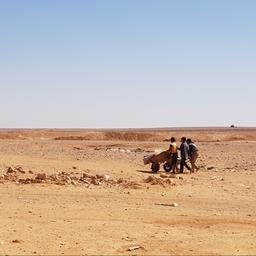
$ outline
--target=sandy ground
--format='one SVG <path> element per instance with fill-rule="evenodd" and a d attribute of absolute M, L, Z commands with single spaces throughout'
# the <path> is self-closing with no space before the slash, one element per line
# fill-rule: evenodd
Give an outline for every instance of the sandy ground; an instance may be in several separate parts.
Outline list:
<path fill-rule="evenodd" d="M 244 134 L 238 133 L 228 141 L 213 140 L 197 143 L 200 149 L 198 164 L 201 168 L 198 173 L 177 175 L 169 178 L 169 184 L 162 168 L 158 174 L 151 174 L 149 165 L 143 166 L 142 157 L 155 149 L 167 149 L 170 143 L 161 141 L 101 140 L 55 140 L 50 136 L 30 136 L 26 137 L 6 137 L 0 141 L 0 205 L 1 209 L 0 218 L 1 224 L 0 255 L 28 255 L 35 254 L 62 255 L 100 255 L 171 255 L 256 255 L 256 140 L 244 140 Z M 39 173 L 44 173 L 48 176 L 61 172 L 79 176 L 109 175 L 110 182 L 101 182 L 97 185 L 75 182 L 64 185 L 58 185 L 47 181 L 33 184 L 22 184 L 18 179 L 33 178 Z M 19 165 L 23 172 L 15 171 L 16 178 L 12 181 L 5 175 L 9 167 L 18 167 Z M 149 176 L 164 181 L 153 185 L 145 181 Z M 140 248 L 129 251 L 134 245 Z M 171 207 L 172 203 L 177 203 L 178 207 Z M 226 138 L 231 135 L 224 131 Z M 117 182 L 120 178 L 124 182 Z"/>

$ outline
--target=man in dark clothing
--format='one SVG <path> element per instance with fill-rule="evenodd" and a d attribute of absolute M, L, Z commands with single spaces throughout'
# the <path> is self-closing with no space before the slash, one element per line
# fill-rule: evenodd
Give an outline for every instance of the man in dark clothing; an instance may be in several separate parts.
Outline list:
<path fill-rule="evenodd" d="M 180 165 L 180 173 L 183 173 L 184 171 L 184 165 L 191 173 L 191 167 L 188 166 L 187 162 L 189 158 L 189 147 L 187 143 L 186 144 L 186 139 L 187 138 L 183 137 L 181 139 L 181 144 L 179 149 L 180 151 L 181 160 Z"/>
<path fill-rule="evenodd" d="M 196 145 L 191 139 L 187 139 L 187 143 L 189 146 L 189 157 L 191 164 L 192 168 L 192 172 L 197 171 L 198 171 L 199 168 L 197 167 L 195 163 L 199 155 L 198 151 L 198 147 Z"/>

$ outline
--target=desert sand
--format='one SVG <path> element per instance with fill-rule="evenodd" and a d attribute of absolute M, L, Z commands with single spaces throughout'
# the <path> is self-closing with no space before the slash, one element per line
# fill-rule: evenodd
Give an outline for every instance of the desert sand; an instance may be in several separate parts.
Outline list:
<path fill-rule="evenodd" d="M 180 129 L 75 130 L 0 130 L 0 200 L 1 214 L 0 255 L 216 255 L 256 255 L 256 128 L 194 128 Z M 143 165 L 143 156 L 158 150 L 166 150 L 169 145 L 168 139 L 172 136 L 179 138 L 183 136 L 191 137 L 200 148 L 200 157 L 197 162 L 201 169 L 196 173 L 188 173 L 172 175 L 162 169 L 154 175 L 150 169 L 150 165 Z"/>

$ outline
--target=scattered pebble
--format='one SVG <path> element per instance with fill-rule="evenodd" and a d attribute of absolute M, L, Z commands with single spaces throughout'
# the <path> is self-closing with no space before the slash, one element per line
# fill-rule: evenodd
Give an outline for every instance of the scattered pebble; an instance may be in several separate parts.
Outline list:
<path fill-rule="evenodd" d="M 157 205 L 169 207 L 178 207 L 178 204 L 176 203 L 170 203 L 172 204 L 164 203 L 157 203 L 154 205 Z"/>
<path fill-rule="evenodd" d="M 23 241 L 16 239 L 11 241 L 13 242 L 11 243 L 21 243 Z"/>
<path fill-rule="evenodd" d="M 132 251 L 137 250 L 143 247 L 139 246 L 133 246 L 131 247 L 130 247 L 126 250 L 128 251 Z"/>

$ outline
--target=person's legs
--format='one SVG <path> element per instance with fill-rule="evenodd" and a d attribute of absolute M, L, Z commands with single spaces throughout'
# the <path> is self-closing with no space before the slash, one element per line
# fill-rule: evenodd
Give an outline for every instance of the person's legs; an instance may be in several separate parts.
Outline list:
<path fill-rule="evenodd" d="M 191 157 L 190 160 L 191 165 L 192 169 L 192 172 L 196 171 L 195 170 L 195 165 L 193 157 Z"/>
<path fill-rule="evenodd" d="M 172 172 L 175 173 L 176 173 L 177 165 L 177 161 L 178 155 L 177 154 L 173 154 L 172 157 Z"/>
<path fill-rule="evenodd" d="M 191 161 L 192 169 L 193 173 L 195 170 L 198 170 L 198 168 L 195 163 L 198 157 L 198 154 L 197 153 L 193 155 L 190 160 Z"/>
<path fill-rule="evenodd" d="M 184 165 L 190 172 L 191 170 L 191 168 L 188 164 L 189 160 L 187 159 L 185 160 L 184 161 Z"/>
<path fill-rule="evenodd" d="M 181 159 L 180 164 L 180 173 L 183 173 L 184 171 L 184 167 L 185 159 Z"/>

